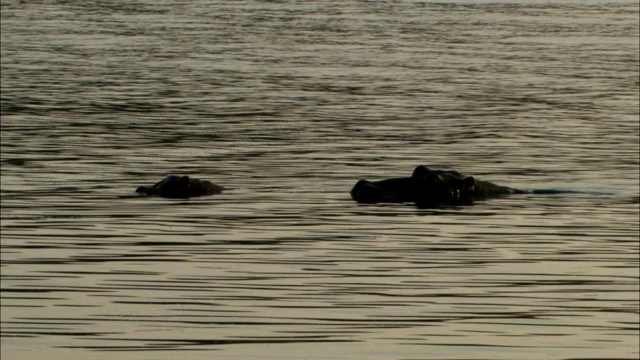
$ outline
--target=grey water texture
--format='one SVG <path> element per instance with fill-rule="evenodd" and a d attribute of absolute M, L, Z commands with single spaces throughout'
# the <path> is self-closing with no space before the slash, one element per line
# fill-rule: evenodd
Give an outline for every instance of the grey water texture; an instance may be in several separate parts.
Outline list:
<path fill-rule="evenodd" d="M 366 359 L 381 360 L 456 359 L 638 359 L 639 351 L 639 226 L 638 1 L 458 1 L 150 1 L 2 0 L 1 9 L 1 171 L 0 356 L 3 360 L 206 359 Z M 470 204 L 423 208 L 411 203 L 358 204 L 348 194 L 357 181 L 407 176 L 420 164 L 436 169 L 449 169 L 516 189 L 551 189 L 477 200 Z M 136 195 L 136 187 L 154 184 L 169 175 L 186 175 L 225 186 L 223 193 L 186 199 Z"/>

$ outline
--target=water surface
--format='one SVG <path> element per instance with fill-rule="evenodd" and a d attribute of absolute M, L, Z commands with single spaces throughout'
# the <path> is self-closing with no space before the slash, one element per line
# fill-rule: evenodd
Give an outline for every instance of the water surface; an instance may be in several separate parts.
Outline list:
<path fill-rule="evenodd" d="M 5 1 L 2 9 L 2 356 L 11 359 L 103 359 L 413 359 L 635 359 L 639 356 L 638 203 L 638 6 L 633 1 L 393 2 L 167 2 Z M 409 175 L 418 164 L 462 172 L 512 187 L 578 190 L 585 193 L 550 195 L 519 195 L 477 202 L 472 206 L 420 209 L 411 204 L 359 205 L 347 193 L 357 180 Z M 221 195 L 187 200 L 133 197 L 136 186 L 154 183 L 169 174 L 189 174 L 232 188 Z"/>

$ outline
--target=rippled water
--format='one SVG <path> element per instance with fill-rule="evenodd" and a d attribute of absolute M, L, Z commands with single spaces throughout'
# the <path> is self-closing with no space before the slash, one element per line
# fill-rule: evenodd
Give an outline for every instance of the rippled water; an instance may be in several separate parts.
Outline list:
<path fill-rule="evenodd" d="M 392 2 L 358 1 L 312 2 L 2 1 L 2 359 L 6 359 L 172 359 L 585 359 L 602 358 L 635 359 L 639 356 L 638 7 L 635 1 Z M 420 209 L 410 204 L 358 205 L 347 193 L 357 180 L 409 175 L 417 164 L 456 170 L 512 187 L 579 190 L 585 193 L 558 195 L 518 195 L 478 202 L 471 206 Z M 135 197 L 135 187 L 154 183 L 168 174 L 189 174 L 233 188 L 220 195 L 187 200 Z"/>

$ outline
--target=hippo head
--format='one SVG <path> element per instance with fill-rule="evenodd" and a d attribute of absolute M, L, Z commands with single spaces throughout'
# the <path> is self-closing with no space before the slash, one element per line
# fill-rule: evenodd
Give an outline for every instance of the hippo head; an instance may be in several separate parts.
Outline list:
<path fill-rule="evenodd" d="M 473 193 L 475 179 L 470 176 L 466 176 L 455 171 L 435 171 L 431 170 L 425 166 L 419 165 L 413 172 L 412 177 L 422 179 L 422 186 L 420 203 L 427 204 L 450 203 L 461 203 L 466 201 Z"/>
<path fill-rule="evenodd" d="M 414 202 L 420 205 L 435 205 L 461 202 L 467 193 L 472 190 L 474 181 L 473 177 L 465 177 L 458 173 L 443 173 L 431 170 L 424 166 L 418 166 L 414 171 L 411 177 L 388 179 L 374 182 L 365 180 L 359 180 L 351 191 L 352 198 L 357 201 L 366 203 L 389 202 Z"/>
<path fill-rule="evenodd" d="M 472 198 L 475 190 L 475 179 L 471 176 L 467 176 L 455 171 L 431 170 L 423 165 L 415 167 L 412 177 L 425 177 L 434 191 L 430 191 L 432 198 L 448 198 L 445 202 L 464 202 Z M 443 193 L 439 196 L 436 194 Z"/>
<path fill-rule="evenodd" d="M 353 199 L 354 200 L 363 203 L 375 203 L 383 201 L 385 196 L 385 190 L 376 183 L 363 179 L 358 181 L 352 189 L 350 193 Z"/>
<path fill-rule="evenodd" d="M 141 186 L 136 189 L 136 192 L 148 195 L 157 195 L 168 198 L 187 198 L 208 195 L 218 194 L 225 190 L 224 186 L 216 185 L 209 181 L 188 177 L 190 176 L 180 176 L 170 175 L 153 185 L 149 186 Z"/>
<path fill-rule="evenodd" d="M 143 193 L 150 195 L 159 195 L 164 197 L 179 198 L 184 198 L 188 197 L 188 189 L 192 180 L 187 176 L 176 176 L 172 175 L 151 186 L 142 186 L 137 189 L 136 192 Z"/>

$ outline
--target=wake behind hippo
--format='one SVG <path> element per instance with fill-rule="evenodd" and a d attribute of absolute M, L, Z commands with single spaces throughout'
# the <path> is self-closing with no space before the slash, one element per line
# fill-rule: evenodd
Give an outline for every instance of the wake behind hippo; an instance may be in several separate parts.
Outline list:
<path fill-rule="evenodd" d="M 210 181 L 197 179 L 186 176 L 179 176 L 171 175 L 151 186 L 141 186 L 136 189 L 136 192 L 148 195 L 156 195 L 168 198 L 187 198 L 208 195 L 220 194 L 224 189 L 224 187 L 214 184 Z"/>
<path fill-rule="evenodd" d="M 394 202 L 414 202 L 419 205 L 470 204 L 476 199 L 482 199 L 511 194 L 524 194 L 528 193 L 543 194 L 576 193 L 575 191 L 555 190 L 522 190 L 496 184 L 486 181 L 478 180 L 473 177 L 451 170 L 433 170 L 421 165 L 416 167 L 411 177 L 395 178 L 377 181 L 359 180 L 351 191 L 353 200 L 363 203 Z"/>

